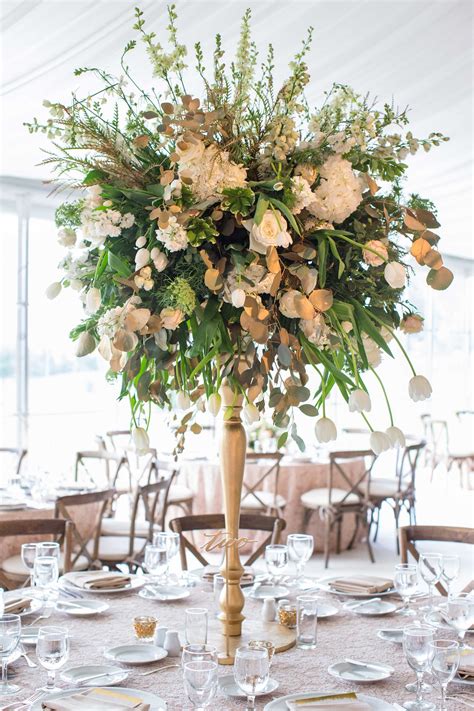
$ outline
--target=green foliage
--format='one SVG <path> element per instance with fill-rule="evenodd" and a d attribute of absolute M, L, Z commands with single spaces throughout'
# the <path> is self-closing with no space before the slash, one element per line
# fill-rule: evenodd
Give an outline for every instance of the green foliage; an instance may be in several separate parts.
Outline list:
<path fill-rule="evenodd" d="M 61 204 L 55 211 L 55 223 L 58 228 L 63 227 L 74 228 L 80 226 L 81 222 L 81 213 L 83 209 L 83 200 L 79 200 L 74 202 L 66 202 Z"/>
<path fill-rule="evenodd" d="M 244 216 L 248 215 L 255 201 L 255 195 L 251 188 L 225 188 L 222 192 L 224 198 L 221 203 L 222 208 L 234 214 L 240 214 Z"/>

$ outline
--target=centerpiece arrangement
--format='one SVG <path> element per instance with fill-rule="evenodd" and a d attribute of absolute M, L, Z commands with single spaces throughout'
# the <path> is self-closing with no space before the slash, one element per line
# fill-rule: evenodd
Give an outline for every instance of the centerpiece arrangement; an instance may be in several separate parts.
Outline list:
<path fill-rule="evenodd" d="M 426 282 L 434 289 L 446 289 L 453 279 L 438 250 L 438 222 L 431 202 L 413 194 L 404 201 L 401 186 L 408 155 L 448 140 L 439 132 L 420 139 L 407 130 L 408 111 L 377 103 L 341 84 L 330 88 L 321 107 L 310 108 L 303 92 L 311 80 L 305 60 L 311 47 L 311 29 L 290 65 L 289 76 L 279 88 L 274 85 L 274 51 L 271 45 L 261 64 L 250 32 L 250 11 L 244 14 L 235 59 L 227 66 L 221 39 L 217 34 L 210 69 L 206 67 L 202 45 L 196 42 L 192 81 L 200 80 L 203 88 L 198 98 L 186 90 L 189 55 L 178 39 L 175 6 L 168 7 L 168 50 L 147 30 L 142 11 L 137 8 L 134 28 L 145 45 L 157 87 L 142 88 L 128 67 L 128 57 L 138 44 L 132 39 L 124 49 L 119 78 L 97 68 L 78 68 L 75 76 L 90 75 L 94 88 L 88 96 L 73 95 L 70 103 L 44 102 L 51 115 L 46 121 L 27 124 L 31 132 L 44 131 L 54 144 L 44 163 L 51 165 L 62 188 L 82 189 L 79 199 L 62 203 L 56 214 L 60 243 L 65 246 L 61 279 L 46 290 L 51 298 L 67 287 L 75 290 L 84 304 L 85 318 L 70 332 L 81 357 L 97 350 L 109 365 L 109 376 L 121 381 L 120 397 L 130 399 L 136 448 L 147 450 L 150 404 L 174 409 L 180 451 L 186 431 L 200 432 L 199 412 L 206 409 L 215 416 L 222 407 L 224 422 L 223 462 L 229 531 L 237 534 L 245 449 L 240 407 L 248 424 L 257 421 L 264 410 L 271 411 L 274 426 L 284 431 L 277 444 L 280 448 L 290 436 L 303 448 L 295 423 L 296 410 L 315 419 L 316 438 L 323 443 L 336 438 L 336 426 L 326 415 L 326 398 L 337 387 L 351 410 L 360 412 L 371 431 L 370 444 L 375 453 L 404 444 L 404 434 L 393 421 L 388 400 L 388 427 L 375 428 L 367 417 L 372 405 L 363 376 L 370 370 L 375 373 L 383 355 L 402 354 L 408 360 L 410 397 L 417 402 L 431 396 L 429 380 L 415 371 L 396 332 L 420 332 L 424 320 L 405 299 L 404 290 L 413 260 L 426 269 Z M 234 602 L 238 607 L 239 561 L 236 550 L 229 572 Z M 308 371 L 317 373 L 317 387 L 310 387 Z M 239 634 L 238 613 L 230 634 Z"/>

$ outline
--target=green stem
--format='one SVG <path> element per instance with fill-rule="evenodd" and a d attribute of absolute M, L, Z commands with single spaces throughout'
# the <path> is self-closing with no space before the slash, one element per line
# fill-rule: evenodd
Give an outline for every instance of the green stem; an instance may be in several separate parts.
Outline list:
<path fill-rule="evenodd" d="M 394 331 L 381 319 L 371 312 L 370 314 L 372 318 L 376 320 L 378 323 L 386 328 L 395 340 L 406 359 L 412 371 L 414 376 L 418 375 L 404 347 L 399 339 L 396 335 Z"/>
<path fill-rule="evenodd" d="M 340 234 L 334 234 L 332 238 L 339 238 L 360 249 L 363 251 L 371 252 L 381 259 L 388 264 L 389 259 L 384 257 L 376 250 L 367 246 L 357 242 L 347 237 Z"/>
<path fill-rule="evenodd" d="M 368 419 L 364 413 L 362 411 L 361 415 L 365 421 L 371 432 L 374 432 L 374 428 L 371 425 Z"/>
<path fill-rule="evenodd" d="M 373 367 L 369 363 L 369 368 L 374 375 L 377 379 L 382 389 L 389 413 L 391 427 L 394 423 L 393 415 L 392 411 L 385 387 L 382 380 Z"/>

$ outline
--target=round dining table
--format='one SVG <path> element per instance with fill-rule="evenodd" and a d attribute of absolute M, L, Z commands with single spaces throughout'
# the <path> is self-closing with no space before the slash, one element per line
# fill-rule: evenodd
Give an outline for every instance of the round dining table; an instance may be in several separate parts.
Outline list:
<path fill-rule="evenodd" d="M 405 684 L 414 680 L 415 675 L 405 660 L 402 645 L 382 640 L 376 635 L 380 628 L 399 628 L 406 624 L 405 619 L 393 614 L 382 617 L 363 617 L 343 609 L 344 598 L 318 591 L 318 595 L 338 606 L 338 613 L 332 617 L 318 620 L 316 649 L 308 651 L 295 647 L 274 656 L 271 668 L 271 678 L 278 682 L 278 688 L 269 695 L 257 698 L 257 708 L 261 711 L 272 700 L 290 693 L 309 692 L 356 692 L 379 698 L 391 704 L 404 702 L 415 697 L 405 690 Z M 210 584 L 202 583 L 190 591 L 188 599 L 174 602 L 160 602 L 139 597 L 137 591 L 103 595 L 84 593 L 84 597 L 100 599 L 110 604 L 107 611 L 93 617 L 76 617 L 54 610 L 48 619 L 40 620 L 38 624 L 59 625 L 68 629 L 70 637 L 70 657 L 63 670 L 80 665 L 106 664 L 105 651 L 113 646 L 135 642 L 132 621 L 137 614 L 155 616 L 160 624 L 177 631 L 184 643 L 184 613 L 187 607 L 206 607 L 210 618 L 214 618 L 216 609 Z M 166 711 L 183 711 L 193 708 L 186 697 L 180 665 L 166 668 L 170 664 L 180 664 L 180 657 L 168 657 L 150 665 L 130 667 L 129 676 L 119 685 L 125 688 L 153 692 L 166 701 Z M 380 682 L 361 683 L 347 682 L 332 677 L 328 672 L 328 666 L 348 658 L 364 661 L 392 665 L 395 673 L 389 678 Z M 16 672 L 14 680 L 22 689 L 11 702 L 26 698 L 46 682 L 46 671 L 39 666 L 31 670 L 21 658 L 11 665 Z M 242 711 L 246 706 L 244 698 L 230 698 L 220 691 L 208 708 L 221 711 Z M 248 620 L 260 619 L 263 603 L 248 598 L 243 611 Z M 219 666 L 219 675 L 233 675 L 233 666 Z M 433 701 L 439 700 L 436 688 L 426 696 Z M 24 647 L 30 654 L 31 659 L 35 659 L 34 646 Z M 452 700 L 450 709 L 461 709 L 461 703 Z M 62 681 L 58 671 L 58 682 L 66 689 L 69 685 Z M 451 688 L 462 691 L 462 687 L 453 683 Z M 157 672 L 146 676 L 142 672 L 153 670 Z M 31 620 L 24 618 L 25 625 Z"/>

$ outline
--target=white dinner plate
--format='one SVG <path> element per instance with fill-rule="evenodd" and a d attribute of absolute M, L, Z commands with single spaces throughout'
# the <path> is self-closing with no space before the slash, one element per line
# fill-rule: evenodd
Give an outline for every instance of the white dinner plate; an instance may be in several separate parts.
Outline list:
<path fill-rule="evenodd" d="M 363 683 L 369 683 L 386 679 L 393 675 L 394 669 L 386 665 L 381 665 L 379 669 L 365 667 L 362 665 L 358 665 L 343 661 L 332 665 L 328 669 L 329 674 L 337 678 L 352 682 Z"/>
<path fill-rule="evenodd" d="M 382 640 L 398 644 L 403 644 L 403 629 L 381 629 L 377 631 L 377 636 Z"/>
<path fill-rule="evenodd" d="M 138 594 L 142 598 L 166 602 L 167 601 L 174 601 L 186 598 L 190 596 L 190 590 L 179 586 L 160 586 L 152 588 L 148 587 L 143 588 Z"/>
<path fill-rule="evenodd" d="M 398 609 L 397 605 L 388 601 L 369 601 L 364 604 L 354 601 L 345 603 L 344 609 L 359 615 L 368 616 L 381 616 L 391 614 Z"/>
<path fill-rule="evenodd" d="M 317 615 L 318 619 L 322 619 L 327 618 L 334 616 L 338 614 L 339 610 L 336 606 L 324 600 L 317 598 Z"/>
<path fill-rule="evenodd" d="M 264 707 L 264 711 L 289 711 L 286 702 L 291 700 L 309 698 L 320 696 L 327 694 L 348 693 L 344 691 L 317 691 L 295 693 L 278 698 L 270 702 Z M 394 707 L 389 703 L 381 699 L 363 694 L 357 694 L 358 699 L 368 704 L 373 711 L 394 711 Z"/>
<path fill-rule="evenodd" d="M 83 665 L 69 668 L 63 671 L 60 678 L 70 684 L 86 687 L 110 686 L 119 684 L 127 678 L 128 674 L 127 670 L 117 666 L 107 665 Z M 101 674 L 104 676 L 96 676 Z"/>
<path fill-rule="evenodd" d="M 109 605 L 103 601 L 84 599 L 77 599 L 75 600 L 59 600 L 56 604 L 56 610 L 72 616 L 76 616 L 80 617 L 97 615 L 102 613 L 109 609 Z"/>
<path fill-rule="evenodd" d="M 119 663 L 125 663 L 129 665 L 138 665 L 149 664 L 160 660 L 168 656 L 168 652 L 164 649 L 151 644 L 129 644 L 114 647 L 105 651 L 104 656 L 109 659 Z"/>
<path fill-rule="evenodd" d="M 219 678 L 219 687 L 222 692 L 228 696 L 235 697 L 246 698 L 246 694 L 239 688 L 235 681 L 233 674 L 227 674 Z M 264 691 L 256 694 L 256 696 L 263 696 L 272 693 L 278 688 L 279 684 L 277 680 L 270 678 Z"/>
<path fill-rule="evenodd" d="M 85 574 L 84 573 L 78 572 L 69 572 L 60 577 L 60 583 L 75 590 L 80 590 L 83 592 L 93 594 L 121 594 L 133 591 L 141 588 L 147 583 L 146 578 L 132 574 L 124 574 L 124 577 L 130 577 L 130 582 L 126 587 L 120 588 L 109 588 L 91 589 L 83 587 L 74 582 L 81 578 L 77 577 Z M 91 571 L 89 576 L 102 576 L 105 571 Z"/>
<path fill-rule="evenodd" d="M 285 598 L 290 592 L 289 588 L 279 585 L 264 584 L 249 590 L 248 596 L 254 599 L 263 599 L 266 597 L 270 597 L 276 599 Z"/>
<path fill-rule="evenodd" d="M 30 607 L 24 611 L 20 613 L 12 613 L 17 614 L 22 618 L 36 613 L 43 607 L 43 601 L 35 597 L 31 594 L 20 594 L 24 591 L 20 590 L 16 590 L 5 593 L 4 598 L 5 603 L 14 599 L 23 599 L 30 598 Z"/>
<path fill-rule="evenodd" d="M 140 698 L 144 703 L 148 703 L 150 706 L 150 711 L 166 711 L 167 706 L 164 700 L 156 695 L 146 691 L 122 687 L 107 687 L 112 691 L 116 691 L 120 693 L 127 694 Z M 32 704 L 29 711 L 42 711 L 42 705 L 44 701 L 69 697 L 77 693 L 84 692 L 86 687 L 82 686 L 48 695 L 46 694 Z"/>
<path fill-rule="evenodd" d="M 320 579 L 317 584 L 320 589 L 335 595 L 346 597 L 359 598 L 365 598 L 378 597 L 392 595 L 397 595 L 396 591 L 394 587 L 391 588 L 386 591 L 377 593 L 369 594 L 370 593 L 344 592 L 338 591 L 331 588 L 330 583 L 335 580 L 340 579 L 333 576 L 332 577 L 324 578 Z"/>
<path fill-rule="evenodd" d="M 440 609 L 436 609 L 424 615 L 424 621 L 431 625 L 439 628 L 453 631 L 453 627 L 450 626 L 443 618 Z M 474 634 L 474 625 L 466 631 L 466 634 Z M 440 608 L 444 607 L 440 604 Z"/>

